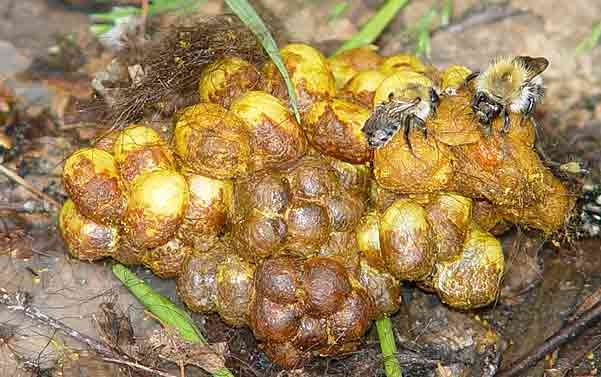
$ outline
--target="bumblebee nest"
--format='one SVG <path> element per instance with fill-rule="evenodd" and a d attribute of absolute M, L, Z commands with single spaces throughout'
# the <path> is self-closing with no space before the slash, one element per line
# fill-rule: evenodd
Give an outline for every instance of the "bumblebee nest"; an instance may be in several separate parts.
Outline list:
<path fill-rule="evenodd" d="M 114 114 L 128 126 L 109 134 L 92 147 L 77 150 L 66 162 L 62 179 L 70 196 L 60 214 L 60 227 L 70 255 L 88 262 L 108 257 L 129 265 L 144 264 L 162 278 L 176 277 L 179 295 L 191 311 L 216 312 L 231 326 L 249 326 L 272 360 L 287 368 L 297 367 L 315 355 L 332 355 L 355 348 L 373 319 L 399 310 L 401 281 L 413 281 L 426 290 L 435 292 L 450 306 L 466 310 L 487 305 L 495 299 L 504 270 L 504 254 L 496 236 L 513 223 L 551 233 L 562 227 L 574 203 L 565 187 L 544 167 L 533 148 L 534 129 L 529 120 L 512 115 L 510 133 L 502 137 L 500 120 L 493 124 L 493 136 L 483 136 L 469 105 L 474 88 L 459 85 L 470 71 L 462 66 L 439 70 L 409 55 L 381 56 L 372 48 L 358 48 L 328 59 L 313 47 L 302 44 L 287 44 L 281 52 L 303 109 L 300 125 L 291 113 L 284 84 L 273 63 L 266 61 L 256 40 L 232 19 L 224 23 L 203 24 L 203 28 L 179 29 L 160 43 L 166 48 L 153 51 L 142 81 L 125 90 L 114 103 Z M 428 138 L 418 131 L 410 133 L 411 151 L 400 132 L 386 145 L 372 153 L 361 128 L 373 110 L 377 91 L 387 77 L 407 73 L 425 75 L 449 94 L 442 98 L 437 113 L 427 120 Z M 167 109 L 166 103 L 187 103 L 172 114 L 172 126 L 157 129 L 143 115 Z M 168 90 L 156 89 L 167 78 Z"/>

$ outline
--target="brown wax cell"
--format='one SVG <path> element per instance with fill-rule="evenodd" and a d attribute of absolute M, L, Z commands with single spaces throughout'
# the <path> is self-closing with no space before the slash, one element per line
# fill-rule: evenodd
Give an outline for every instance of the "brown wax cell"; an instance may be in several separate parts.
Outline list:
<path fill-rule="evenodd" d="M 265 174 L 258 174 L 246 180 L 237 181 L 235 189 L 235 203 L 237 214 L 243 216 L 248 214 L 252 209 L 256 209 L 262 212 L 275 214 L 279 214 L 283 213 L 287 206 L 290 198 L 289 185 L 286 179 L 278 174 L 270 173 Z"/>
<path fill-rule="evenodd" d="M 311 358 L 311 354 L 303 352 L 297 348 L 290 342 L 286 341 L 287 342 L 272 342 L 264 344 L 264 350 L 270 360 L 286 369 L 297 369 L 306 363 Z"/>
<path fill-rule="evenodd" d="M 347 231 L 349 232 L 332 232 L 327 242 L 321 245 L 317 254 L 318 256 L 329 257 L 343 264 L 349 275 L 356 275 L 359 265 L 360 250 L 357 241 L 355 232 Z"/>
<path fill-rule="evenodd" d="M 299 261 L 293 258 L 287 257 L 278 257 L 269 259 L 260 264 L 256 272 L 255 278 L 257 291 L 269 298 L 272 301 L 282 304 L 291 304 L 297 302 L 299 298 L 297 293 L 301 284 L 301 274 Z"/>
<path fill-rule="evenodd" d="M 220 179 L 229 179 L 247 176 L 254 170 L 251 159 L 252 153 L 250 142 L 250 137 L 242 120 L 234 114 L 218 104 L 204 103 L 187 107 L 178 113 L 175 120 L 174 145 L 176 154 L 181 160 L 186 169 L 198 174 Z"/>
<path fill-rule="evenodd" d="M 130 241 L 127 240 L 127 238 L 121 238 L 118 246 L 114 253 L 111 255 L 113 259 L 125 265 L 129 266 L 140 265 L 142 262 L 142 258 L 147 249 L 141 249 L 132 245 Z"/>
<path fill-rule="evenodd" d="M 297 305 L 291 304 L 280 304 L 272 301 L 262 295 L 258 295 L 255 300 L 254 306 L 251 312 L 251 326 L 255 335 L 260 339 L 264 339 L 268 342 L 281 342 L 292 339 L 295 335 L 297 331 L 301 314 Z"/>
<path fill-rule="evenodd" d="M 342 305 L 342 308 L 331 316 L 331 326 L 332 334 L 337 340 L 337 342 L 341 343 L 361 337 L 370 325 L 370 321 L 374 312 L 373 302 L 367 293 L 362 289 L 355 289 L 345 299 Z"/>
<path fill-rule="evenodd" d="M 285 215 L 287 226 L 287 240 L 292 244 L 301 243 L 306 246 L 317 246 L 326 240 L 329 232 L 329 219 L 326 209 L 316 204 L 302 201 L 297 201 L 292 203 Z"/>
<path fill-rule="evenodd" d="M 217 103 L 227 107 L 237 97 L 246 92 L 255 88 L 258 84 L 260 77 L 259 73 L 253 65 L 243 59 L 236 57 L 228 57 L 214 62 L 206 67 L 201 74 L 199 82 L 199 94 L 202 101 Z"/>
<path fill-rule="evenodd" d="M 143 264 L 152 270 L 154 274 L 161 278 L 171 278 L 178 275 L 187 257 L 192 253 L 193 249 L 189 246 L 184 244 L 181 240 L 175 238 L 162 245 L 148 250 L 143 253 L 141 259 Z"/>
<path fill-rule="evenodd" d="M 332 230 L 340 232 L 353 230 L 357 225 L 365 209 L 365 203 L 359 199 L 345 192 L 340 193 L 332 196 L 326 203 L 328 213 L 332 227 Z"/>
<path fill-rule="evenodd" d="M 225 253 L 232 251 L 224 245 L 217 245 L 213 252 L 193 254 L 187 258 L 180 273 L 177 278 L 177 291 L 179 296 L 189 309 L 194 311 L 206 313 L 217 311 L 217 305 L 218 285 L 217 278 L 218 266 L 225 258 Z"/>
<path fill-rule="evenodd" d="M 123 215 L 127 205 L 127 200 L 125 190 L 119 174 L 115 160 L 111 154 L 102 150 L 94 148 L 84 148 L 75 152 L 66 160 L 63 172 L 63 181 L 67 192 L 77 207 L 78 211 L 87 217 L 103 224 L 116 223 Z"/>
<path fill-rule="evenodd" d="M 233 326 L 240 326 L 248 324 L 249 307 L 254 283 L 254 277 L 255 267 L 235 255 L 227 255 L 225 259 L 218 265 L 216 276 L 217 284 L 217 311 L 225 322 Z"/>
<path fill-rule="evenodd" d="M 315 318 L 305 315 L 300 320 L 298 328 L 298 332 L 294 341 L 294 345 L 302 350 L 313 350 L 326 344 L 328 339 L 328 332 L 326 320 L 322 318 Z"/>
<path fill-rule="evenodd" d="M 334 171 L 326 164 L 322 158 L 311 157 L 307 157 L 298 164 L 286 175 L 289 182 L 292 195 L 296 198 L 315 200 L 321 200 L 334 191 L 338 183 Z"/>
<path fill-rule="evenodd" d="M 407 199 L 399 199 L 390 206 L 382 216 L 380 222 L 380 245 L 383 256 L 391 272 L 400 280 L 420 280 L 426 278 L 432 271 L 436 251 L 431 227 L 427 220 L 427 213 L 423 207 Z"/>
<path fill-rule="evenodd" d="M 303 126 L 312 145 L 325 155 L 333 157 L 349 163 L 364 163 L 371 160 L 372 154 L 367 142 L 367 138 L 361 130 L 370 116 L 370 110 L 366 107 L 341 99 L 329 99 L 312 104 L 311 109 L 303 116 Z"/>
<path fill-rule="evenodd" d="M 351 285 L 343 265 L 330 258 L 322 257 L 317 257 L 309 260 L 305 263 L 304 276 L 304 286 L 306 294 L 305 302 L 307 306 L 308 313 L 314 316 L 321 316 L 331 314 L 337 311 L 341 307 L 343 300 L 351 291 Z"/>
<path fill-rule="evenodd" d="M 60 211 L 59 220 L 59 228 L 62 236 L 67 246 L 68 252 L 74 257 L 82 260 L 91 261 L 97 260 L 112 255 L 118 246 L 119 240 L 119 236 L 118 229 L 114 226 L 100 224 L 83 216 L 77 209 L 73 201 L 67 200 Z"/>
<path fill-rule="evenodd" d="M 468 198 L 455 194 L 444 193 L 435 198 L 434 201 L 425 207 L 428 213 L 428 221 L 432 228 L 435 243 L 437 248 L 436 261 L 442 261 L 451 260 L 459 256 L 463 248 L 463 244 L 471 221 L 472 213 L 472 200 Z"/>
<path fill-rule="evenodd" d="M 246 259 L 251 260 L 258 258 L 263 258 L 274 254 L 280 250 L 284 245 L 286 234 L 287 225 L 281 217 L 267 217 L 258 212 L 254 212 L 244 220 L 234 226 L 233 231 L 234 237 L 241 243 L 241 247 Z"/>
<path fill-rule="evenodd" d="M 394 313 L 399 309 L 401 302 L 400 282 L 387 272 L 369 264 L 368 260 L 362 260 L 360 264 L 360 269 L 359 280 L 362 286 L 366 289 L 373 301 L 375 306 L 375 313 L 377 316 L 388 315 Z"/>

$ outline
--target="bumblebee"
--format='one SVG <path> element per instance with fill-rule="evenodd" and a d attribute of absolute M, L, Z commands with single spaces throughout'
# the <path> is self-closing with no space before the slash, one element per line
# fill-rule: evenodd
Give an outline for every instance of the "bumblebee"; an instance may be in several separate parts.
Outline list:
<path fill-rule="evenodd" d="M 549 63 L 547 59 L 542 57 L 517 56 L 500 58 L 492 62 L 490 66 L 482 73 L 474 73 L 467 77 L 467 81 L 475 80 L 475 93 L 472 100 L 471 107 L 485 129 L 489 134 L 492 121 L 499 116 L 504 116 L 504 123 L 502 131 L 506 133 L 509 129 L 510 125 L 509 113 L 520 113 L 529 118 L 534 111 L 536 106 L 541 103 L 544 97 L 545 91 L 541 74 L 547 67 Z"/>
<path fill-rule="evenodd" d="M 427 138 L 427 129 L 425 123 L 429 116 L 435 113 L 440 100 L 438 94 L 427 78 L 412 72 L 410 73 L 402 73 L 402 83 L 393 87 L 389 92 L 387 101 L 381 101 L 382 93 L 379 87 L 373 100 L 377 103 L 374 110 L 363 126 L 362 131 L 366 136 L 370 149 L 377 149 L 386 145 L 396 134 L 403 127 L 405 141 L 410 150 L 412 150 L 409 135 L 412 128 L 416 128 L 422 131 Z M 382 83 L 380 87 L 387 90 L 390 86 L 389 79 L 397 79 L 394 75 Z"/>

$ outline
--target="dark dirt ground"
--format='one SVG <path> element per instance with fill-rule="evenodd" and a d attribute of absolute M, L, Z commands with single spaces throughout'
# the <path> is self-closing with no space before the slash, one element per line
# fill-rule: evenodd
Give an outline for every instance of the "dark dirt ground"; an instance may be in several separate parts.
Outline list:
<path fill-rule="evenodd" d="M 589 294 L 601 295 L 601 239 L 572 240 L 559 237 L 544 240 L 536 235 L 514 231 L 503 240 L 509 266 L 500 299 L 493 307 L 473 312 L 453 312 L 441 304 L 436 297 L 407 286 L 403 310 L 393 318 L 402 361 L 407 376 L 483 376 L 491 355 L 482 345 L 492 343 L 504 350 L 501 365 L 506 366 L 559 329 Z M 455 0 L 451 28 L 436 28 L 431 39 L 431 60 L 435 65 L 463 64 L 475 69 L 485 66 L 490 59 L 500 54 L 522 54 L 547 57 L 551 63 L 545 75 L 549 95 L 537 114 L 548 153 L 560 162 L 582 161 L 591 173 L 580 181 L 601 182 L 601 45 L 582 56 L 573 56 L 574 49 L 601 19 L 601 2 L 585 0 L 559 1 L 489 1 Z M 88 96 L 91 74 L 108 62 L 88 32 L 90 21 L 85 7 L 75 8 L 57 0 L 0 0 L 0 79 L 0 88 L 11 87 L 20 100 L 18 116 L 5 110 L 7 97 L 0 93 L 0 124 L 6 124 L 1 132 L 17 139 L 19 146 L 12 156 L 3 156 L 6 166 L 18 172 L 31 184 L 59 202 L 65 197 L 60 181 L 63 158 L 94 136 L 94 129 L 69 122 L 69 110 L 77 99 Z M 88 264 L 67 259 L 55 227 L 55 215 L 20 215 L 0 209 L 0 288 L 29 290 L 37 307 L 84 333 L 98 336 L 92 318 L 100 303 L 115 300 L 128 313 L 137 335 L 159 326 L 145 315 L 141 306 L 112 275 L 106 263 Z M 18 315 L 0 308 L 0 376 L 68 376 L 72 377 L 126 375 L 119 369 L 80 352 L 84 347 Z M 237 375 L 310 376 L 366 376 L 383 375 L 375 331 L 371 332 L 357 352 L 334 359 L 318 360 L 303 370 L 282 373 L 257 348 L 250 331 L 230 329 L 213 316 L 193 316 L 211 342 L 227 341 L 231 354 L 227 364 Z M 353 0 L 342 14 L 332 19 L 331 12 L 339 0 L 263 0 L 263 4 L 283 21 L 291 40 L 319 44 L 326 53 L 332 51 L 374 13 L 382 0 Z M 524 376 L 597 375 L 601 362 L 601 350 L 597 351 L 601 329 L 599 324 L 528 371 Z M 411 1 L 379 40 L 383 55 L 409 50 L 414 47 L 398 36 L 432 5 L 432 1 Z M 85 53 L 71 56 L 73 68 L 47 69 L 42 77 L 27 80 L 17 74 L 30 66 L 53 66 L 38 59 L 56 53 L 58 36 L 70 34 Z M 19 203 L 36 198 L 0 173 L 0 204 Z M 511 15 L 495 21 L 472 25 L 461 20 L 476 11 L 495 8 L 510 10 Z M 161 280 L 140 268 L 138 274 L 177 303 L 173 282 Z M 222 3 L 210 0 L 200 5 L 204 14 L 217 14 L 224 10 Z M 23 368 L 24 359 L 34 361 L 38 370 Z M 199 371 L 189 370 L 189 375 L 204 375 Z M 6 336 L 6 329 L 12 329 L 12 336 Z M 61 371 L 53 366 L 64 365 Z"/>

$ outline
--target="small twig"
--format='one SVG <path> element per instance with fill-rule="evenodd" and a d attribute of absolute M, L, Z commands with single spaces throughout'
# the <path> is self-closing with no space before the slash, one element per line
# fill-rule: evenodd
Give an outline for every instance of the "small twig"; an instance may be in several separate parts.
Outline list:
<path fill-rule="evenodd" d="M 102 359 L 107 362 L 124 365 L 137 369 L 149 372 L 157 375 L 163 377 L 178 377 L 168 373 L 155 369 L 133 362 L 125 360 L 112 358 L 103 357 Z"/>
<path fill-rule="evenodd" d="M 455 32 L 460 32 L 464 30 L 475 26 L 493 23 L 508 18 L 513 17 L 527 13 L 526 11 L 513 8 L 507 5 L 491 5 L 467 15 L 456 22 L 442 26 L 432 31 L 432 34 L 443 31 L 454 33 Z"/>
<path fill-rule="evenodd" d="M 49 212 L 50 210 L 46 204 L 45 206 L 45 202 L 41 202 L 33 200 L 25 200 L 27 201 L 16 203 L 10 203 L 0 202 L 0 211 L 14 212 L 19 213 L 28 213 L 28 214 Z"/>
<path fill-rule="evenodd" d="M 0 288 L 0 305 L 6 306 L 10 311 L 21 312 L 27 317 L 40 322 L 53 329 L 64 333 L 70 337 L 88 346 L 102 357 L 105 361 L 124 365 L 152 373 L 162 377 L 177 377 L 167 373 L 138 363 L 126 355 L 121 355 L 116 353 L 105 343 L 88 336 L 53 318 L 43 313 L 38 309 L 29 304 L 30 297 L 27 293 L 21 292 L 10 294 Z"/>
<path fill-rule="evenodd" d="M 73 329 L 62 322 L 48 316 L 29 304 L 29 297 L 26 293 L 18 292 L 13 295 L 4 292 L 0 296 L 0 304 L 7 306 L 8 309 L 14 311 L 21 312 L 27 317 L 41 322 L 54 329 L 61 331 L 67 335 L 78 340 L 87 345 L 102 356 L 111 357 L 115 357 L 115 355 L 111 348 L 99 341 L 79 332 L 79 331 Z"/>
<path fill-rule="evenodd" d="M 9 178 L 18 184 L 25 188 L 40 199 L 52 205 L 57 208 L 60 208 L 61 204 L 46 194 L 36 188 L 26 181 L 16 173 L 6 167 L 2 164 L 0 164 L 0 172 L 4 174 Z"/>
<path fill-rule="evenodd" d="M 599 320 L 601 316 L 601 304 L 598 304 L 584 313 L 576 320 L 570 322 L 536 348 L 515 362 L 507 368 L 501 371 L 496 377 L 511 377 L 519 374 L 524 370 L 533 366 L 545 357 L 548 353 L 552 352 L 564 344 L 574 339 L 595 322 Z"/>
<path fill-rule="evenodd" d="M 601 345 L 601 339 L 599 325 L 586 329 L 581 335 L 578 340 L 573 343 L 561 348 L 559 353 L 559 357 L 553 369 L 560 372 L 561 377 L 564 375 L 570 370 L 574 368 L 581 360 L 585 358 L 588 353 L 596 351 Z"/>

